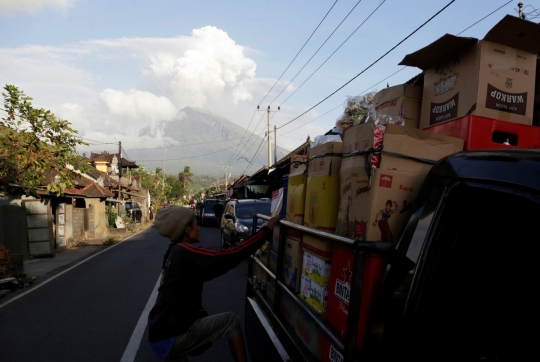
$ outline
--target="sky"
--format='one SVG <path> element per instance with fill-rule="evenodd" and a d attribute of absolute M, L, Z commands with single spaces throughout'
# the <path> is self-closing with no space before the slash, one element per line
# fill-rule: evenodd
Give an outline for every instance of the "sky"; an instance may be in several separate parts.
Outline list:
<path fill-rule="evenodd" d="M 153 0 L 0 0 L 0 83 L 14 85 L 33 98 L 33 105 L 51 110 L 58 117 L 67 120 L 91 146 L 79 148 L 78 152 L 117 152 L 119 140 L 126 152 L 143 148 L 165 148 L 179 144 L 163 133 L 160 124 L 182 117 L 182 109 L 187 106 L 203 108 L 262 136 L 267 128 L 266 112 L 257 110 L 271 109 L 271 129 L 277 128 L 277 143 L 290 151 L 302 144 L 309 135 L 312 139 L 331 130 L 342 113 L 347 98 L 404 83 L 420 73 L 420 69 L 398 65 L 406 55 L 426 46 L 446 33 L 480 39 L 507 14 L 518 16 L 518 1 L 496 0 L 293 0 Z M 523 1 L 525 12 L 540 8 L 540 0 Z M 150 127 L 151 136 L 140 137 L 140 130 Z M 237 153 L 239 158 L 252 155 Z M 446 8 L 422 27 L 431 17 Z"/>

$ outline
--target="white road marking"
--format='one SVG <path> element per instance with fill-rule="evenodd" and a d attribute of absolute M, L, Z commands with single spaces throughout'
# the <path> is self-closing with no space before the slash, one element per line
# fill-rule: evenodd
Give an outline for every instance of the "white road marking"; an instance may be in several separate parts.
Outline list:
<path fill-rule="evenodd" d="M 1 308 L 22 297 L 29 293 L 30 293 L 40 288 L 58 277 L 71 270 L 93 258 L 104 252 L 105 252 L 134 236 L 136 236 L 132 235 L 115 244 L 87 258 L 67 269 L 63 271 L 41 283 L 36 286 L 33 286 L 28 290 L 9 300 L 2 304 L 0 304 L 0 308 Z"/>
<path fill-rule="evenodd" d="M 150 311 L 154 305 L 157 298 L 159 285 L 160 283 L 160 278 L 158 278 L 155 286 L 134 330 L 129 342 L 123 355 L 120 362 L 132 362 L 134 361 L 147 325 L 148 317 Z"/>

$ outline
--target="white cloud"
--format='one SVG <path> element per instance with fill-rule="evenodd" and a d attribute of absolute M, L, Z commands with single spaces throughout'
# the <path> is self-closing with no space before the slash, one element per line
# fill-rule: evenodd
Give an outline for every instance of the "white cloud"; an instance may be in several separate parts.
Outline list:
<path fill-rule="evenodd" d="M 162 96 L 157 96 L 151 93 L 135 90 L 134 89 L 127 92 L 118 91 L 111 89 L 105 89 L 100 95 L 100 100 L 104 103 L 111 114 L 119 117 L 126 118 L 131 121 L 137 121 L 141 120 L 153 122 L 160 121 L 169 121 L 175 118 L 177 110 L 170 100 Z"/>
<path fill-rule="evenodd" d="M 112 142 L 113 135 L 121 139 L 131 138 L 140 145 L 142 140 L 140 135 L 150 133 L 153 139 L 144 141 L 156 146 L 164 142 L 167 136 L 161 134 L 160 123 L 182 115 L 177 112 L 186 106 L 201 107 L 245 127 L 251 123 L 249 130 L 259 134 L 263 123 L 255 130 L 259 117 L 250 122 L 257 103 L 275 83 L 275 78 L 256 78 L 256 63 L 245 55 L 243 47 L 237 44 L 223 31 L 211 26 L 193 30 L 192 36 L 180 36 L 169 38 L 127 38 L 91 40 L 61 47 L 29 46 L 14 49 L 0 48 L 0 83 L 16 85 L 34 99 L 34 104 L 50 109 L 59 117 L 69 120 L 81 136 L 105 142 Z M 281 80 L 264 102 L 269 103 L 288 82 Z M 295 116 L 303 111 L 294 107 L 288 107 L 288 115 Z"/>
<path fill-rule="evenodd" d="M 76 0 L 0 0 L 0 9 L 8 13 L 23 12 L 29 13 L 33 13 L 44 8 L 53 8 L 61 10 L 66 10 L 71 7 L 72 7 Z"/>
<path fill-rule="evenodd" d="M 34 106 L 55 106 L 69 101 L 75 103 L 90 99 L 95 93 L 92 89 L 92 74 L 88 71 L 77 67 L 76 60 L 80 54 L 80 50 L 68 47 L 64 48 L 37 46 L 28 46 L 16 49 L 0 48 L 0 84 L 13 84 L 30 96 L 34 98 Z"/>
<path fill-rule="evenodd" d="M 162 85 L 161 89 L 168 91 L 173 102 L 180 108 L 187 106 L 194 106 L 206 108 L 212 103 L 225 98 L 234 104 L 251 100 L 253 96 L 245 86 L 245 82 L 255 78 L 256 63 L 244 55 L 242 47 L 238 45 L 223 31 L 211 26 L 207 26 L 200 29 L 193 30 L 190 42 L 192 47 L 188 48 L 179 57 L 172 53 L 167 54 L 161 53 L 151 56 L 149 68 L 144 74 L 154 82 Z"/>

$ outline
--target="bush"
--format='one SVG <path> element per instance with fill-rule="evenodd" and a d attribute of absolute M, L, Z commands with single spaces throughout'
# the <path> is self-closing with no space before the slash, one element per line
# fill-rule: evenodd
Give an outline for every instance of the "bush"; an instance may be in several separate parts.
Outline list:
<path fill-rule="evenodd" d="M 107 238 L 103 243 L 105 245 L 111 245 L 115 244 L 116 241 L 114 237 L 111 236 Z"/>
<path fill-rule="evenodd" d="M 116 221 L 118 214 L 112 206 L 112 205 L 109 204 L 107 207 L 107 211 L 106 212 L 108 223 L 108 227 L 114 228 L 116 225 Z"/>

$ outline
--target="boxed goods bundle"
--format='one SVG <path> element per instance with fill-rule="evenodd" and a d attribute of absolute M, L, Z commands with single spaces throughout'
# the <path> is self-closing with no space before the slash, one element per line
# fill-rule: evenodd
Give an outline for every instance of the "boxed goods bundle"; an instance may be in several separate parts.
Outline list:
<path fill-rule="evenodd" d="M 328 286 L 322 286 L 318 284 L 314 281 L 307 277 L 302 274 L 301 279 L 300 297 L 317 313 L 318 313 L 321 319 L 325 318 L 327 304 L 328 294 Z"/>
<path fill-rule="evenodd" d="M 366 241 L 396 241 L 400 234 L 409 215 L 415 195 L 434 162 L 445 156 L 462 150 L 464 140 L 448 136 L 391 124 L 383 126 L 366 123 L 349 128 L 344 133 L 343 145 L 346 150 L 341 167 L 340 192 L 340 204 L 336 229 L 338 235 Z"/>
<path fill-rule="evenodd" d="M 303 224 L 304 216 L 305 199 L 307 180 L 307 174 L 297 174 L 299 175 L 289 176 L 289 180 L 287 200 L 286 219 L 291 222 L 301 225 Z"/>
<path fill-rule="evenodd" d="M 344 156 L 341 167 L 341 171 L 356 168 L 381 168 L 413 173 L 427 174 L 433 162 L 438 160 L 445 156 L 463 150 L 464 141 L 455 137 L 409 128 L 391 124 L 385 126 L 366 123 L 346 129 L 343 136 L 343 149 Z M 369 165 L 365 164 L 365 156 L 367 152 Z"/>
<path fill-rule="evenodd" d="M 342 144 L 340 136 L 332 138 L 328 138 L 328 141 L 311 147 L 309 151 L 309 162 L 305 205 L 304 226 L 329 232 L 334 232 L 337 212 L 339 205 L 339 174 L 341 166 L 342 156 Z"/>
<path fill-rule="evenodd" d="M 286 238 L 283 271 L 283 283 L 288 286 L 290 290 L 296 293 L 300 291 L 300 275 L 302 272 L 302 261 L 303 255 L 301 246 L 301 242 L 290 238 Z"/>
<path fill-rule="evenodd" d="M 321 257 L 306 250 L 305 249 L 303 254 L 302 269 L 302 274 L 313 281 L 322 286 L 328 286 L 330 275 L 330 269 L 331 263 L 329 258 Z"/>
<path fill-rule="evenodd" d="M 412 174 L 392 170 L 374 169 L 370 177 L 363 168 L 350 169 L 342 178 L 343 182 L 341 199 L 336 229 L 337 235 L 364 241 L 377 241 L 396 242 L 412 210 L 412 203 L 426 175 Z"/>
<path fill-rule="evenodd" d="M 296 307 L 294 330 L 308 349 L 317 360 L 320 361 L 322 357 L 323 348 L 324 344 L 324 333 L 320 330 L 318 326 L 309 315 L 309 314 L 300 308 Z"/>
<path fill-rule="evenodd" d="M 482 41 L 475 39 L 446 34 L 431 44 L 405 57 L 400 64 L 417 67 L 425 71 L 420 124 L 421 129 L 443 122 L 468 115 L 474 115 L 528 125 L 532 125 L 534 89 L 536 72 L 536 56 L 540 51 L 540 24 L 508 15 L 489 31 Z"/>
<path fill-rule="evenodd" d="M 402 84 L 391 87 L 388 87 L 377 92 L 373 99 L 373 103 L 378 115 L 384 115 L 395 118 L 397 120 L 399 117 L 399 122 L 392 122 L 395 123 L 399 123 L 406 127 L 417 128 L 419 124 L 422 94 L 422 87 L 408 84 Z"/>

